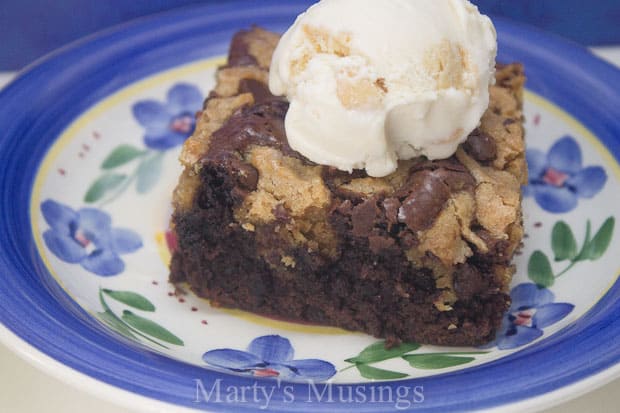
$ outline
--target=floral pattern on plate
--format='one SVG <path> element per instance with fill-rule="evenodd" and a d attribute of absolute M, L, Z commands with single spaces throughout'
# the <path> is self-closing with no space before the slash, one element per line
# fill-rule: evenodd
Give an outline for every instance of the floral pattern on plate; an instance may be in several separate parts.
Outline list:
<path fill-rule="evenodd" d="M 183 143 L 191 134 L 195 127 L 195 115 L 202 105 L 204 99 L 200 91 L 196 86 L 185 83 L 179 83 L 172 87 L 167 94 L 166 102 L 162 103 L 152 99 L 140 101 L 134 104 L 132 109 L 134 117 L 145 128 L 144 144 L 150 149 L 162 151 L 168 150 Z"/>
<path fill-rule="evenodd" d="M 113 228 L 110 215 L 98 209 L 92 208 L 83 208 L 76 211 L 67 206 L 53 200 L 48 199 L 41 204 L 41 212 L 50 228 L 43 233 L 43 238 L 48 249 L 61 260 L 73 264 L 79 264 L 87 271 L 100 276 L 112 276 L 124 272 L 125 264 L 119 255 L 135 252 L 143 246 L 140 236 L 132 230 L 123 228 Z"/>
<path fill-rule="evenodd" d="M 331 363 L 317 359 L 308 359 L 294 360 L 294 349 L 289 340 L 278 335 L 270 335 L 256 338 L 249 345 L 246 351 L 231 349 L 217 349 L 206 352 L 203 356 L 203 360 L 209 365 L 234 372 L 259 377 L 276 377 L 293 381 L 302 381 L 306 380 L 319 381 L 327 380 L 336 374 L 335 368 Z"/>
<path fill-rule="evenodd" d="M 541 337 L 544 328 L 556 323 L 565 317 L 573 310 L 574 306 L 568 303 L 554 303 L 555 296 L 551 291 L 532 283 L 524 283 L 513 288 L 510 293 L 512 301 L 510 308 L 505 315 L 500 329 L 494 341 L 483 348 L 490 348 L 496 346 L 499 350 L 514 349 L 527 344 Z"/>
<path fill-rule="evenodd" d="M 555 142 L 548 153 L 535 149 L 527 149 L 527 159 L 529 171 L 529 183 L 524 189 L 524 196 L 533 196 L 540 207 L 549 212 L 556 213 L 564 213 L 576 209 L 579 198 L 591 199 L 601 191 L 607 180 L 607 174 L 601 166 L 593 166 L 583 167 L 582 152 L 574 137 L 566 136 Z"/>
<path fill-rule="evenodd" d="M 177 83 L 168 90 L 165 102 L 151 99 L 140 100 L 132 105 L 132 112 L 135 120 L 144 130 L 143 142 L 146 148 L 141 148 L 131 144 L 125 143 L 119 145 L 112 150 L 100 165 L 102 173 L 89 187 L 84 196 L 84 203 L 97 203 L 104 205 L 115 200 L 125 192 L 135 182 L 136 193 L 143 194 L 150 192 L 159 181 L 163 168 L 163 160 L 165 152 L 169 151 L 182 144 L 194 131 L 196 112 L 202 107 L 203 95 L 197 87 L 188 83 Z M 127 169 L 131 165 L 136 165 L 131 169 Z"/>

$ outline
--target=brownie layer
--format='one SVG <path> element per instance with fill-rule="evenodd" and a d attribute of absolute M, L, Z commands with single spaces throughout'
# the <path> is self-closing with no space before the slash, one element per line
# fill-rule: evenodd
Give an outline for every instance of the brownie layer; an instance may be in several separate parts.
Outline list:
<path fill-rule="evenodd" d="M 206 101 L 195 134 L 186 142 L 181 160 L 186 167 L 175 193 L 175 210 L 171 224 L 179 242 L 171 264 L 171 282 L 187 282 L 198 295 L 210 299 L 213 305 L 233 307 L 275 317 L 337 326 L 361 331 L 396 342 L 401 340 L 450 345 L 477 345 L 491 340 L 509 304 L 508 287 L 514 269 L 510 261 L 522 238 L 520 187 L 526 174 L 521 113 L 522 68 L 517 64 L 498 68 L 497 85 L 491 88 L 491 105 L 479 128 L 472 133 L 453 158 L 432 162 L 422 159 L 401 162 L 398 171 L 385 178 L 370 178 L 361 170 L 351 174 L 312 163 L 288 146 L 283 123 L 288 106 L 285 101 L 270 94 L 266 85 L 268 65 L 278 36 L 258 29 L 237 33 L 231 46 L 228 65 L 218 71 L 218 85 Z"/>

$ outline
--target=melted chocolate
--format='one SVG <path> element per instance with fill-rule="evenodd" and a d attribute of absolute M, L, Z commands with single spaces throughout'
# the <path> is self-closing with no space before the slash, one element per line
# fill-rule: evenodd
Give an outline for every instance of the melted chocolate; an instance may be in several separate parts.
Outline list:
<path fill-rule="evenodd" d="M 242 79 L 240 82 L 238 92 L 241 93 L 252 93 L 256 105 L 257 104 L 266 103 L 275 100 L 282 100 L 282 98 L 272 95 L 267 85 L 260 81 L 253 79 Z"/>
<path fill-rule="evenodd" d="M 280 151 L 285 155 L 303 159 L 302 155 L 291 149 L 286 138 L 284 123 L 285 114 L 288 108 L 288 103 L 280 100 L 272 100 L 237 110 L 218 131 L 213 134 L 206 157 L 207 160 L 221 160 L 230 156 L 239 157 L 251 145 L 267 146 L 272 147 Z"/>
<path fill-rule="evenodd" d="M 241 30 L 235 34 L 231 42 L 228 58 L 228 67 L 243 66 L 253 66 L 258 65 L 256 58 L 249 53 L 249 46 L 248 37 L 251 33 L 251 31 L 245 30 Z"/>

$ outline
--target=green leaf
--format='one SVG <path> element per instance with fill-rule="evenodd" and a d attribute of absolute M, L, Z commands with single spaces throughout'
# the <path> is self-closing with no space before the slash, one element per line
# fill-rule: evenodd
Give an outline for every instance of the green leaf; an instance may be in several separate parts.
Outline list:
<path fill-rule="evenodd" d="M 138 193 L 143 194 L 149 192 L 158 181 L 161 174 L 163 163 L 163 152 L 159 152 L 154 155 L 142 161 L 139 166 L 136 173 L 137 178 L 136 187 Z"/>
<path fill-rule="evenodd" d="M 110 311 L 106 310 L 107 311 L 98 313 L 99 318 L 107 325 L 112 329 L 118 333 L 134 341 L 138 341 L 137 337 L 131 332 L 129 328 Z"/>
<path fill-rule="evenodd" d="M 94 182 L 90 187 L 85 195 L 84 200 L 87 203 L 93 203 L 103 199 L 106 194 L 113 190 L 117 188 L 127 179 L 127 175 L 108 173 L 103 175 Z"/>
<path fill-rule="evenodd" d="M 389 350 L 385 348 L 385 341 L 379 341 L 365 348 L 358 356 L 345 360 L 346 362 L 355 363 L 373 363 L 401 356 L 402 355 L 411 351 L 417 350 L 420 346 L 420 344 L 414 343 L 403 343 L 397 347 L 390 348 Z"/>
<path fill-rule="evenodd" d="M 554 226 L 552 232 L 552 247 L 555 257 L 555 261 L 573 260 L 577 255 L 577 242 L 573 233 L 569 225 L 563 221 L 558 221 Z"/>
<path fill-rule="evenodd" d="M 474 357 L 452 356 L 448 355 L 428 354 L 419 354 L 417 355 L 406 355 L 402 357 L 405 360 L 413 367 L 419 369 L 441 369 L 466 364 L 476 359 Z"/>
<path fill-rule="evenodd" d="M 141 295 L 136 293 L 125 291 L 117 291 L 105 289 L 104 288 L 103 292 L 110 297 L 114 299 L 131 307 L 144 311 L 152 312 L 155 311 L 155 307 L 148 299 Z"/>
<path fill-rule="evenodd" d="M 607 250 L 611 242 L 615 225 L 615 218 L 610 216 L 603 224 L 594 236 L 584 251 L 584 259 L 588 259 L 593 261 L 602 257 Z"/>
<path fill-rule="evenodd" d="M 122 320 L 135 329 L 150 336 L 171 344 L 183 346 L 184 342 L 168 330 L 156 323 L 148 319 L 139 316 L 127 310 L 123 310 Z"/>
<path fill-rule="evenodd" d="M 487 354 L 490 352 L 488 351 L 466 351 L 464 352 L 445 352 L 431 353 L 434 355 L 467 355 L 465 356 L 474 355 L 478 355 Z"/>
<path fill-rule="evenodd" d="M 369 366 L 365 364 L 357 364 L 356 366 L 362 377 L 369 379 L 380 380 L 387 380 L 404 378 L 408 376 L 407 374 L 377 368 Z"/>
<path fill-rule="evenodd" d="M 578 255 L 574 260 L 574 262 L 578 262 L 586 260 L 587 250 L 591 241 L 591 224 L 590 220 L 587 220 L 586 227 L 586 232 L 584 241 L 581 250 Z"/>
<path fill-rule="evenodd" d="M 551 286 L 555 282 L 551 265 L 547 256 L 541 251 L 537 250 L 530 257 L 528 265 L 528 275 L 530 279 L 540 286 L 547 288 Z"/>
<path fill-rule="evenodd" d="M 123 165 L 143 155 L 147 152 L 130 145 L 120 145 L 113 150 L 106 158 L 102 163 L 101 168 L 105 170 L 113 169 Z"/>

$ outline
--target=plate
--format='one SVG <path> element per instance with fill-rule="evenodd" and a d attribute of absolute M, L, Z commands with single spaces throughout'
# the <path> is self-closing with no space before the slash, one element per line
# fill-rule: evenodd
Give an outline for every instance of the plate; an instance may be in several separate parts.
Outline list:
<path fill-rule="evenodd" d="M 528 77 L 525 105 L 530 181 L 524 191 L 525 226 L 527 234 L 512 287 L 513 304 L 494 343 L 480 348 L 445 348 L 408 343 L 386 352 L 380 339 L 332 328 L 288 323 L 231 310 L 213 309 L 207 302 L 166 283 L 171 237 L 166 232 L 172 192 L 181 169 L 176 159 L 183 141 L 193 129 L 193 115 L 214 83 L 213 76 L 235 31 L 255 24 L 282 32 L 310 2 L 237 1 L 218 6 L 202 6 L 155 16 L 104 32 L 61 50 L 30 67 L 0 93 L 1 238 L 0 339 L 47 370 L 114 402 L 145 409 L 230 411 L 291 410 L 322 411 L 395 411 L 536 410 L 575 397 L 620 375 L 620 328 L 619 239 L 615 222 L 620 191 L 620 94 L 608 85 L 620 84 L 620 73 L 577 46 L 536 30 L 497 19 L 501 62 L 523 61 Z"/>

